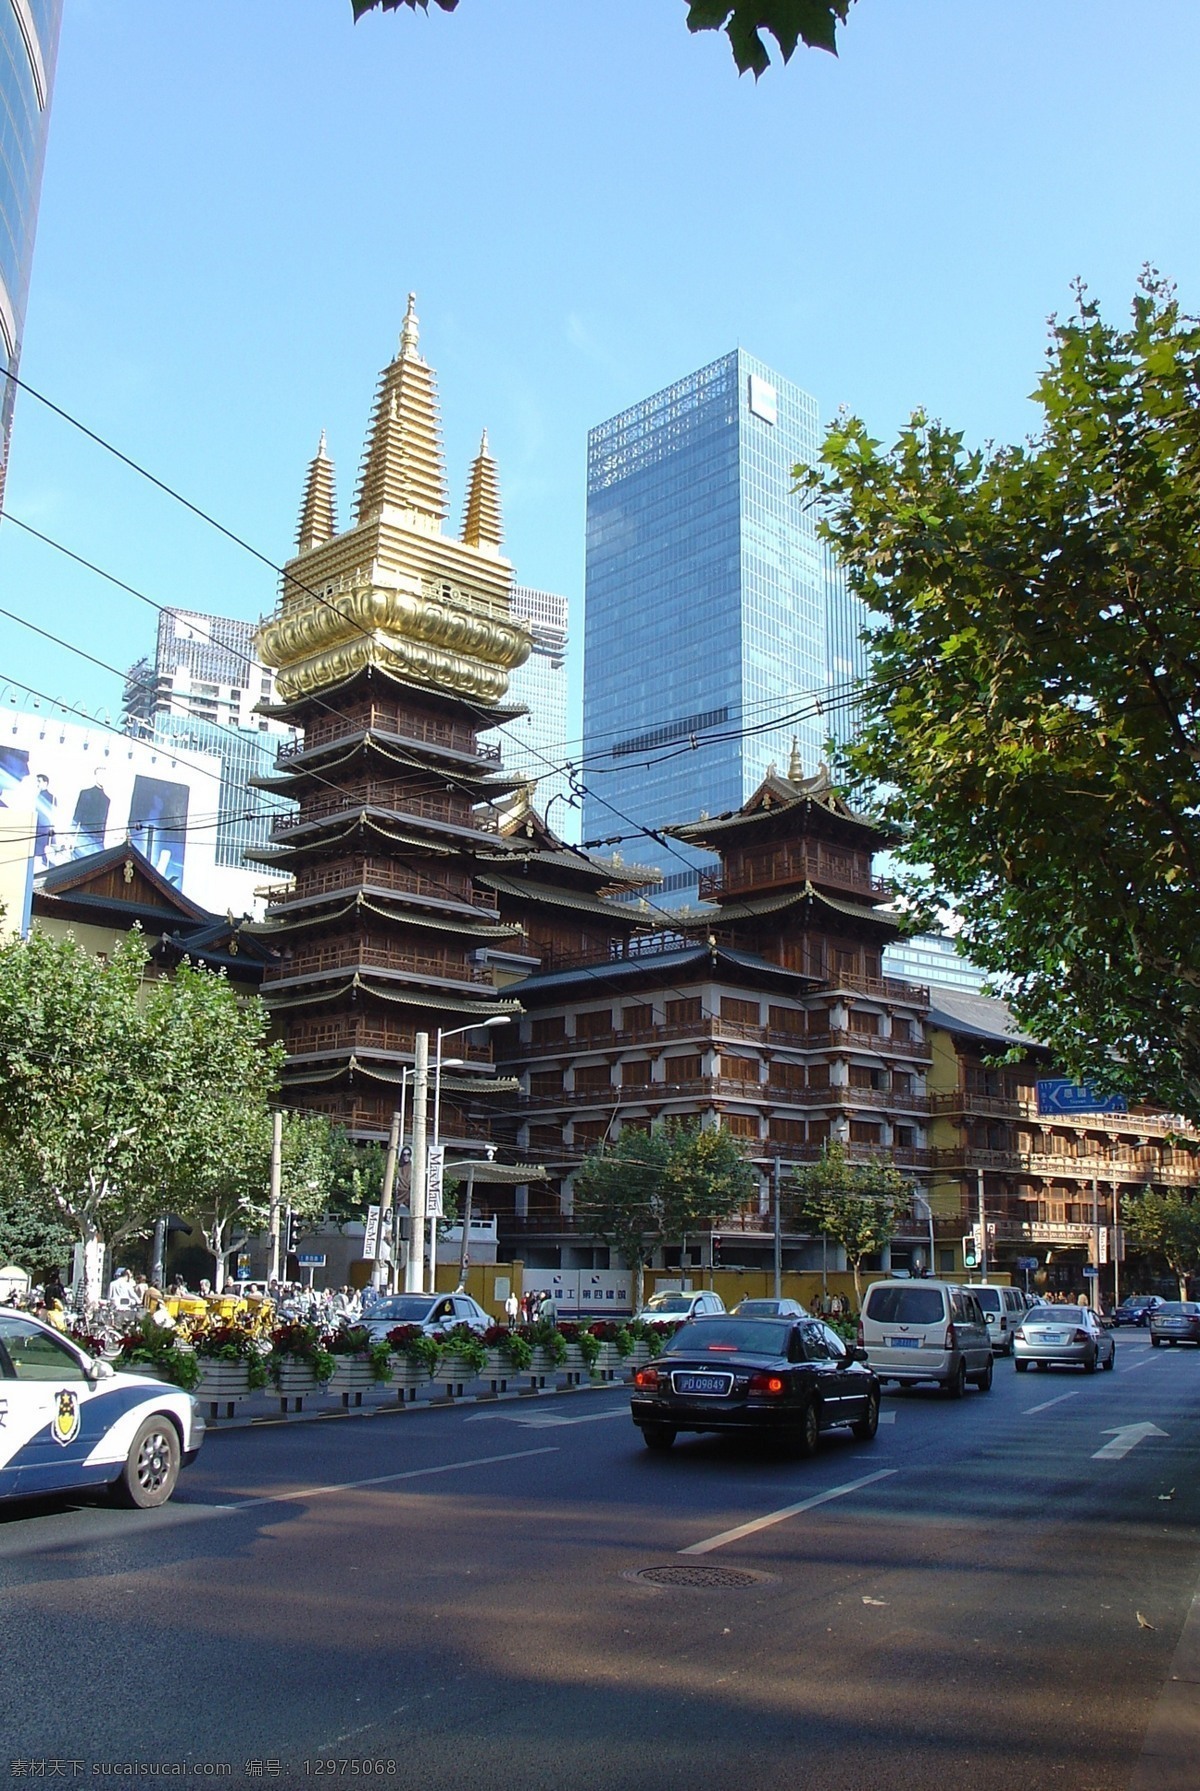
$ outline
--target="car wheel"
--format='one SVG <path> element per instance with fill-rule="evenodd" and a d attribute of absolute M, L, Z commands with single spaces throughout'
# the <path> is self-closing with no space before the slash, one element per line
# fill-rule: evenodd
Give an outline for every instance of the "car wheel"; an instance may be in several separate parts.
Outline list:
<path fill-rule="evenodd" d="M 980 1392 L 986 1393 L 992 1389 L 994 1374 L 994 1366 L 990 1356 L 985 1370 L 975 1377 L 974 1383 Z"/>
<path fill-rule="evenodd" d="M 965 1360 L 960 1358 L 945 1386 L 947 1396 L 953 1399 L 959 1399 L 964 1396 L 967 1382 Z"/>
<path fill-rule="evenodd" d="M 1028 1360 L 1023 1358 L 1015 1358 L 1014 1364 L 1015 1370 L 1018 1374 L 1023 1374 L 1027 1372 L 1030 1365 Z"/>
<path fill-rule="evenodd" d="M 1098 1347 L 1084 1363 L 1084 1371 L 1088 1374 L 1093 1374 L 1097 1371 L 1099 1354 Z"/>
<path fill-rule="evenodd" d="M 1152 1348 L 1159 1348 L 1161 1345 L 1161 1339 L 1152 1335 L 1150 1340 Z"/>
<path fill-rule="evenodd" d="M 115 1502 L 125 1506 L 144 1509 L 155 1508 L 167 1502 L 175 1489 L 181 1465 L 180 1439 L 172 1421 L 164 1415 L 156 1414 L 145 1420 L 134 1437 L 123 1469 L 112 1490 Z"/>
<path fill-rule="evenodd" d="M 1115 1342 L 1110 1351 L 1108 1358 L 1104 1364 L 1105 1371 L 1112 1371 L 1115 1367 Z"/>
<path fill-rule="evenodd" d="M 878 1431 L 880 1405 L 878 1392 L 872 1389 L 868 1396 L 867 1408 L 863 1418 L 851 1425 L 852 1433 L 858 1440 L 869 1441 L 874 1439 Z"/>
<path fill-rule="evenodd" d="M 799 1425 L 792 1434 L 792 1442 L 795 1453 L 802 1458 L 811 1457 L 819 1447 L 820 1427 L 817 1403 L 813 1399 L 805 1408 Z"/>
<path fill-rule="evenodd" d="M 677 1431 L 669 1425 L 651 1424 L 642 1427 L 642 1436 L 645 1446 L 649 1449 L 657 1452 L 669 1450 L 675 1444 Z"/>

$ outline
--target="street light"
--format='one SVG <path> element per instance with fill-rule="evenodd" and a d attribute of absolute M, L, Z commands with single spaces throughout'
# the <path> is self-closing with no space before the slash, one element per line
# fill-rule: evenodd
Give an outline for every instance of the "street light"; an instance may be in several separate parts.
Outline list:
<path fill-rule="evenodd" d="M 484 1019 L 470 1022 L 453 1029 L 438 1029 L 436 1039 L 434 1091 L 433 1132 L 432 1149 L 440 1151 L 440 1105 L 443 1068 L 462 1067 L 465 1060 L 443 1060 L 443 1040 L 478 1029 L 493 1028 L 511 1023 L 511 1015 L 495 1014 Z M 430 1289 L 436 1291 L 436 1235 L 437 1215 L 431 1204 L 428 1214 L 428 1238 Z"/>
<path fill-rule="evenodd" d="M 914 1205 L 919 1202 L 924 1209 L 928 1221 L 929 1235 L 929 1262 L 928 1271 L 931 1276 L 937 1274 L 934 1228 L 934 1217 L 931 1202 L 925 1194 L 914 1188 L 912 1196 Z"/>

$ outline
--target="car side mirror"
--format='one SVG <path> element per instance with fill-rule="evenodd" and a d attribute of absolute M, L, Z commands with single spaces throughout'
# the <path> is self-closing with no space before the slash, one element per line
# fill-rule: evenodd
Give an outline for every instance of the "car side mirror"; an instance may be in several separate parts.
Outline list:
<path fill-rule="evenodd" d="M 92 1362 L 88 1371 L 88 1378 L 94 1381 L 99 1381 L 114 1377 L 115 1371 L 111 1363 L 103 1358 L 96 1358 Z"/>
<path fill-rule="evenodd" d="M 865 1347 L 857 1345 L 849 1345 L 847 1348 L 847 1355 L 851 1361 L 866 1364 L 868 1361 L 868 1352 Z"/>

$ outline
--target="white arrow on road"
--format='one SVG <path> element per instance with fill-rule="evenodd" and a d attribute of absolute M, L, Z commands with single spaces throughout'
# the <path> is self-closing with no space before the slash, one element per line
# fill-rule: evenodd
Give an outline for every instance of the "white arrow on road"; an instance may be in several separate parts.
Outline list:
<path fill-rule="evenodd" d="M 1113 1440 L 1094 1452 L 1092 1459 L 1107 1460 L 1121 1459 L 1129 1453 L 1140 1443 L 1150 1437 L 1165 1437 L 1169 1435 L 1151 1422 L 1144 1422 L 1106 1430 L 1103 1434 L 1111 1436 Z"/>
<path fill-rule="evenodd" d="M 516 1424 L 526 1428 L 538 1429 L 576 1425 L 614 1418 L 628 1418 L 628 1407 L 623 1406 L 619 1408 L 572 1417 L 545 1412 L 526 1415 L 503 1413 L 476 1413 L 468 1417 L 464 1422 L 501 1421 Z"/>

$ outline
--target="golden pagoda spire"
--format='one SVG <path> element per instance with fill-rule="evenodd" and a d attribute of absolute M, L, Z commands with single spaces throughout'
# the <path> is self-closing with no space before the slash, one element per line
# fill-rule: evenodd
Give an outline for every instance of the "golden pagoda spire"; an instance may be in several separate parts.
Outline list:
<path fill-rule="evenodd" d="M 419 354 L 415 294 L 410 293 L 397 355 L 382 372 L 361 467 L 355 517 L 359 524 L 386 505 L 411 512 L 436 534 L 448 511 L 434 373 Z"/>
<path fill-rule="evenodd" d="M 803 780 L 803 767 L 798 744 L 798 737 L 794 735 L 792 739 L 788 768 L 788 779 L 795 784 Z"/>
<path fill-rule="evenodd" d="M 327 452 L 325 431 L 322 431 L 316 455 L 309 466 L 297 532 L 296 552 L 302 554 L 330 539 L 337 533 L 334 466 Z"/>
<path fill-rule="evenodd" d="M 485 428 L 477 456 L 472 463 L 462 525 L 461 538 L 464 544 L 483 551 L 499 553 L 502 541 L 502 523 L 498 474 L 496 464 L 489 451 L 487 433 Z"/>

